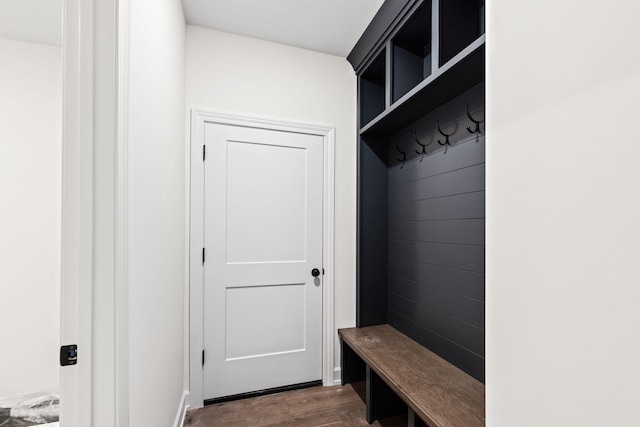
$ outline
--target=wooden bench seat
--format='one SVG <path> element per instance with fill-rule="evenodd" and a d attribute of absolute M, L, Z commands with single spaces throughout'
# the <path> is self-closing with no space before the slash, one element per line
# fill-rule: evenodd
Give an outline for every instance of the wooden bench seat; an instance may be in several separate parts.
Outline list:
<path fill-rule="evenodd" d="M 427 423 L 429 427 L 461 427 L 485 425 L 485 388 L 482 383 L 409 338 L 389 325 L 378 325 L 369 327 L 340 329 L 339 334 L 342 351 L 342 366 L 343 384 L 367 379 L 367 420 L 370 424 L 377 419 L 395 415 L 399 411 L 407 409 L 391 402 L 394 393 L 409 409 L 409 425 L 421 424 L 415 416 Z"/>

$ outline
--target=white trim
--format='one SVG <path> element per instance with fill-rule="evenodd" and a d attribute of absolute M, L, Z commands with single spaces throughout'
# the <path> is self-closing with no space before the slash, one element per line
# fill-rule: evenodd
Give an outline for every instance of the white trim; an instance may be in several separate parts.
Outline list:
<path fill-rule="evenodd" d="M 64 9 L 63 64 L 63 124 L 62 169 L 61 298 L 60 344 L 77 344 L 80 363 L 60 369 L 60 389 L 61 395 L 60 418 L 65 427 L 89 426 L 92 422 L 92 375 L 93 359 L 92 355 L 93 303 L 93 206 L 94 94 L 93 90 L 94 78 L 94 6 L 92 1 L 66 0 Z"/>
<path fill-rule="evenodd" d="M 323 196 L 323 268 L 325 273 L 323 279 L 323 348 L 324 352 L 323 359 L 323 386 L 333 385 L 334 355 L 334 345 L 336 333 L 334 329 L 334 286 L 335 278 L 334 261 L 335 245 L 334 241 L 335 221 L 335 128 L 318 128 L 319 131 L 324 132 L 324 141 Z"/>
<path fill-rule="evenodd" d="M 190 407 L 195 408 L 203 407 L 203 375 L 201 361 L 201 352 L 204 347 L 203 338 L 204 307 L 201 297 L 203 290 L 203 271 L 200 264 L 198 255 L 203 245 L 203 231 L 204 227 L 203 208 L 204 191 L 202 187 L 204 178 L 201 148 L 196 141 L 204 141 L 204 121 L 193 112 L 191 113 L 190 166 L 190 219 L 189 224 L 190 228 L 189 235 L 190 240 L 189 247 L 189 319 L 190 329 L 189 361 Z"/>
<path fill-rule="evenodd" d="M 197 110 L 191 110 L 191 134 L 190 143 L 191 151 L 190 180 L 190 260 L 189 264 L 190 274 L 190 357 L 190 408 L 200 408 L 203 404 L 203 373 L 201 363 L 201 353 L 203 346 L 203 283 L 203 275 L 199 252 L 203 246 L 204 234 L 203 200 L 204 200 L 202 149 L 204 138 L 204 127 L 207 122 L 300 133 L 322 136 L 324 157 L 323 166 L 323 264 L 325 271 L 323 282 L 323 383 L 326 387 L 335 383 L 334 365 L 335 367 L 334 347 L 336 331 L 334 329 L 334 256 L 335 210 L 334 206 L 335 194 L 335 128 L 331 127 L 269 120 L 261 118 L 233 116 Z"/>
<path fill-rule="evenodd" d="M 129 0 L 119 0 L 117 7 L 117 31 L 118 35 L 117 54 L 117 129 L 116 152 L 115 229 L 115 354 L 115 424 L 119 427 L 129 427 L 129 333 L 128 262 L 128 120 L 129 85 L 130 5 Z"/>
<path fill-rule="evenodd" d="M 331 385 L 341 385 L 341 367 L 337 366 L 339 367 L 335 367 L 333 373 L 333 384 Z"/>
<path fill-rule="evenodd" d="M 173 427 L 183 427 L 187 410 L 189 409 L 189 404 L 187 403 L 189 399 L 189 391 L 185 390 L 182 395 L 178 408 L 175 419 L 174 420 Z"/>

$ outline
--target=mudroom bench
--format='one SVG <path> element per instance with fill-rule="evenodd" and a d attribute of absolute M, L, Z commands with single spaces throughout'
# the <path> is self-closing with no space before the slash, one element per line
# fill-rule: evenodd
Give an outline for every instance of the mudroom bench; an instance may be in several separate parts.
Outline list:
<path fill-rule="evenodd" d="M 366 418 L 369 423 L 408 411 L 409 417 L 408 426 L 451 427 L 485 426 L 485 388 L 482 383 L 451 364 L 387 324 L 358 328 L 340 329 L 342 384 L 351 383 L 366 380 Z"/>

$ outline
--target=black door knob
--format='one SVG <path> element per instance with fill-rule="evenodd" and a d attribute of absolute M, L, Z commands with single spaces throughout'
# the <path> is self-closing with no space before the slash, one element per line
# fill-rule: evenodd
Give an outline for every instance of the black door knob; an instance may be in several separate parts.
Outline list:
<path fill-rule="evenodd" d="M 313 269 L 312 269 L 311 273 L 313 277 L 317 277 L 321 274 L 320 273 L 319 269 L 315 268 Z"/>

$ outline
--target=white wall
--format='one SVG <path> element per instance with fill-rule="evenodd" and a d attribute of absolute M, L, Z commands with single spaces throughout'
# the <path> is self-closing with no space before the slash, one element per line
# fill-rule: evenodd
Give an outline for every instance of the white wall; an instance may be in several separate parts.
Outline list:
<path fill-rule="evenodd" d="M 61 190 L 62 48 L 0 38 L 0 148 L 0 335 L 2 351 L 0 351 L 0 397 L 57 387 L 59 382 L 58 356 L 60 303 L 60 252 Z"/>
<path fill-rule="evenodd" d="M 185 259 L 185 222 L 184 61 L 185 22 L 179 0 L 131 0 L 129 45 L 128 162 L 128 196 L 127 200 L 128 256 L 129 360 L 130 426 L 172 426 L 184 388 L 183 370 Z"/>
<path fill-rule="evenodd" d="M 355 72 L 344 58 L 187 25 L 186 48 L 186 108 L 244 116 L 262 117 L 285 121 L 334 126 L 336 130 L 335 185 L 335 327 L 355 326 L 355 221 L 356 199 L 356 85 Z M 339 367 L 338 346 L 336 337 L 336 363 Z"/>
<path fill-rule="evenodd" d="M 638 403 L 640 375 L 640 147 L 639 139 L 640 95 L 640 39 L 635 17 L 640 16 L 640 4 L 635 0 L 618 0 L 597 4 L 578 0 L 523 2 L 493 0 L 488 3 L 487 37 L 487 131 L 487 404 L 488 426 L 568 426 L 583 425 L 640 426 Z"/>

